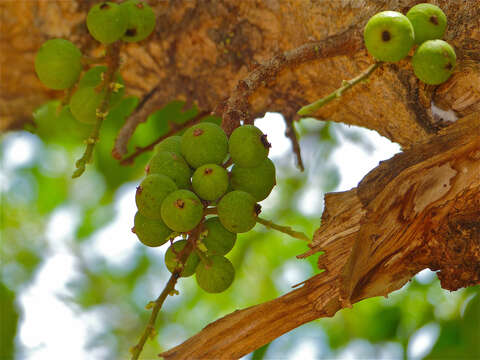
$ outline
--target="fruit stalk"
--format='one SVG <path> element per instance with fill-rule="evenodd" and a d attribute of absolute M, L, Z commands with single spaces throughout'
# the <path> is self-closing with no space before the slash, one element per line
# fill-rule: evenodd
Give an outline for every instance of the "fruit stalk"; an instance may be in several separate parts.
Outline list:
<path fill-rule="evenodd" d="M 259 223 L 265 226 L 265 227 L 273 229 L 279 231 L 288 235 L 294 238 L 300 239 L 301 240 L 310 241 L 310 240 L 307 235 L 301 232 L 294 231 L 291 227 L 287 226 L 283 226 L 276 224 L 271 221 L 258 217 L 257 218 L 257 223 Z"/>
<path fill-rule="evenodd" d="M 327 104 L 331 101 L 342 96 L 344 92 L 348 90 L 355 85 L 368 78 L 382 63 L 378 61 L 373 64 L 363 72 L 356 77 L 350 80 L 344 80 L 341 87 L 337 89 L 325 97 L 318 100 L 312 103 L 301 108 L 297 113 L 298 115 L 305 116 L 311 115 L 315 113 L 318 109 Z"/>
<path fill-rule="evenodd" d="M 107 70 L 104 76 L 104 81 L 102 85 L 105 90 L 105 95 L 97 111 L 97 115 L 93 130 L 86 141 L 87 146 L 83 155 L 76 163 L 76 169 L 71 177 L 74 178 L 81 176 L 85 170 L 86 164 L 90 162 L 92 158 L 94 148 L 99 139 L 99 135 L 100 129 L 107 112 L 110 99 L 113 90 L 110 85 L 111 83 L 115 81 L 115 74 L 119 68 L 120 62 L 119 51 L 120 53 L 120 42 L 107 45 L 106 52 Z"/>

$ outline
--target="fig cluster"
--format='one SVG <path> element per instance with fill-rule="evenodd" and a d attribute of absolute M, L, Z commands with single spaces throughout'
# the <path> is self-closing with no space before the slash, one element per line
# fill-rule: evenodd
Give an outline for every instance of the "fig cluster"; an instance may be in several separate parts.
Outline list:
<path fill-rule="evenodd" d="M 446 81 L 453 73 L 456 63 L 456 55 L 453 47 L 441 39 L 445 32 L 447 24 L 447 17 L 440 8 L 432 4 L 422 3 L 414 6 L 404 15 L 395 11 L 385 11 L 378 13 L 369 19 L 364 29 L 364 39 L 367 50 L 376 60 L 388 62 L 395 62 L 404 59 L 415 45 L 418 45 L 412 58 L 412 65 L 416 76 L 426 84 L 437 85 Z"/>
<path fill-rule="evenodd" d="M 95 123 L 98 116 L 98 110 L 106 94 L 106 88 L 103 84 L 104 75 L 107 70 L 106 66 L 96 66 L 91 68 L 80 77 L 86 61 L 79 49 L 71 41 L 56 38 L 48 40 L 41 46 L 35 57 L 35 70 L 38 77 L 43 84 L 50 89 L 59 90 L 73 89 L 77 85 L 68 105 L 72 114 L 78 121 L 89 124 Z M 148 4 L 139 0 L 128 0 L 119 4 L 111 2 L 102 2 L 94 6 L 89 10 L 86 20 L 86 25 L 91 36 L 100 42 L 107 45 L 117 41 L 134 42 L 141 41 L 151 34 L 155 26 L 155 14 Z M 111 97 L 108 104 L 108 110 L 114 107 L 123 96 L 123 81 L 120 75 L 116 74 L 114 79 Z"/>
<path fill-rule="evenodd" d="M 165 264 L 170 272 L 180 271 L 180 276 L 187 277 L 195 274 L 198 285 L 207 292 L 216 293 L 226 290 L 232 284 L 235 274 L 234 267 L 225 256 L 233 247 L 236 241 L 237 233 L 247 232 L 255 226 L 261 207 L 258 203 L 268 197 L 276 183 L 275 165 L 268 157 L 270 145 L 262 131 L 253 125 L 240 126 L 228 137 L 219 125 L 209 122 L 202 122 L 187 129 L 182 136 L 172 136 L 159 143 L 146 167 L 146 176 L 137 188 L 136 195 L 137 214 L 135 215 L 133 231 L 144 245 L 154 247 L 162 245 L 170 240 L 171 244 L 165 255 Z M 174 241 L 181 234 L 182 240 Z"/>

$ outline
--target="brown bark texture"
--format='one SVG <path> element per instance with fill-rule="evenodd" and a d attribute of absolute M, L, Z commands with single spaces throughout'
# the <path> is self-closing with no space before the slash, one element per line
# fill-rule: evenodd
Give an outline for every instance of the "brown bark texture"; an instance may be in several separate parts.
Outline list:
<path fill-rule="evenodd" d="M 298 326 L 311 320 L 335 314 L 338 310 L 368 297 L 386 295 L 402 286 L 416 273 L 425 268 L 436 270 L 444 288 L 451 290 L 480 283 L 480 0 L 431 0 L 445 11 L 449 22 L 444 38 L 455 48 L 458 63 L 456 72 L 448 82 L 436 87 L 424 85 L 415 78 L 409 60 L 384 65 L 368 79 L 318 111 L 315 117 L 370 128 L 402 145 L 404 152 L 381 164 L 364 178 L 358 187 L 346 192 L 327 194 L 321 226 L 315 234 L 308 252 L 298 257 L 305 257 L 323 251 L 318 267 L 326 271 L 307 280 L 300 287 L 277 299 L 235 312 L 209 325 L 191 339 L 160 355 L 167 359 L 214 358 L 238 358 Z M 182 99 L 204 111 L 211 111 L 222 115 L 227 133 L 242 120 L 248 122 L 268 111 L 279 111 L 292 121 L 299 107 L 324 96 L 340 86 L 342 80 L 353 78 L 373 62 L 364 49 L 361 31 L 369 17 L 382 10 L 405 11 L 421 1 L 407 0 L 245 0 L 150 1 L 159 19 L 153 36 L 138 44 L 123 46 L 124 62 L 121 71 L 128 92 L 141 98 L 141 104 L 120 130 L 113 154 L 118 158 L 125 157 L 128 142 L 136 127 L 151 113 L 172 100 Z M 31 111 L 46 100 L 61 94 L 43 89 L 33 71 L 34 54 L 44 40 L 54 37 L 69 38 L 88 55 L 98 55 L 102 49 L 88 36 L 84 21 L 87 11 L 94 1 L 39 1 L 0 2 L 0 132 L 20 127 L 31 120 Z M 432 103 L 444 110 L 452 110 L 461 119 L 452 123 L 432 112 Z"/>

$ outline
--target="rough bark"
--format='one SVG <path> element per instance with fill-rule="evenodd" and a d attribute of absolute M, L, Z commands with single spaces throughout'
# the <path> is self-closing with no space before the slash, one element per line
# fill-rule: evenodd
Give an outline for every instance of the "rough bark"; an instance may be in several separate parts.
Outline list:
<path fill-rule="evenodd" d="M 310 251 L 299 257 L 305 257 L 320 251 L 326 252 L 319 259 L 319 266 L 327 271 L 306 281 L 302 287 L 274 300 L 233 313 L 209 325 L 197 334 L 180 345 L 162 354 L 165 359 L 234 359 L 244 355 L 300 325 L 318 318 L 332 316 L 339 310 L 363 299 L 378 296 L 384 296 L 401 287 L 415 274 L 425 268 L 437 270 L 443 288 L 450 290 L 480 284 L 480 160 L 480 113 L 476 113 L 460 120 L 440 133 L 385 162 L 368 174 L 359 186 L 347 192 L 327 194 L 321 228 L 314 235 Z"/>

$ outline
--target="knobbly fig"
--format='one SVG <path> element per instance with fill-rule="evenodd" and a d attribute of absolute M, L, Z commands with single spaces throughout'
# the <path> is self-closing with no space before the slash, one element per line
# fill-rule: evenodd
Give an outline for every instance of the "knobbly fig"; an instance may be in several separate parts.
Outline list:
<path fill-rule="evenodd" d="M 186 130 L 182 137 L 181 144 L 181 152 L 188 164 L 194 168 L 197 168 L 205 164 L 221 164 L 227 155 L 228 145 L 228 140 L 223 130 L 216 124 L 207 122 L 203 122 L 193 126 Z"/>
<path fill-rule="evenodd" d="M 157 247 L 162 245 L 167 242 L 168 238 L 171 234 L 172 230 L 167 227 L 161 219 L 150 219 L 144 216 L 140 212 L 136 212 L 134 219 L 134 226 L 131 231 L 136 234 L 138 238 L 144 245 L 152 247 Z"/>
<path fill-rule="evenodd" d="M 216 200 L 226 192 L 229 184 L 229 179 L 227 171 L 221 166 L 214 164 L 206 164 L 197 168 L 192 177 L 192 185 L 196 194 L 205 200 Z"/>
<path fill-rule="evenodd" d="M 166 151 L 175 153 L 181 155 L 181 136 L 171 136 L 165 139 L 155 146 L 154 151 L 156 153 L 162 151 Z"/>
<path fill-rule="evenodd" d="M 171 229 L 178 232 L 188 232 L 198 225 L 203 216 L 203 206 L 200 200 L 193 192 L 186 190 L 178 190 L 168 195 L 163 201 L 161 207 L 161 216 L 166 225 Z"/>
<path fill-rule="evenodd" d="M 399 12 L 391 11 L 385 11 L 376 14 L 368 21 L 364 29 L 364 39 L 367 50 L 373 57 L 380 61 L 393 62 L 399 61 L 407 56 L 414 43 L 414 29 L 408 18 Z"/>
<path fill-rule="evenodd" d="M 174 272 L 179 263 L 179 256 L 184 247 L 188 244 L 186 240 L 181 240 L 174 243 L 167 250 L 165 254 L 165 263 L 168 270 L 172 273 Z M 185 262 L 182 272 L 180 274 L 181 277 L 188 277 L 194 274 L 199 263 L 199 258 L 197 254 L 192 251 Z"/>
<path fill-rule="evenodd" d="M 208 262 L 201 261 L 198 265 L 196 271 L 196 280 L 199 286 L 208 293 L 219 293 L 224 291 L 229 288 L 233 281 L 235 276 L 235 269 L 228 259 L 219 255 L 213 255 L 208 257 Z"/>
<path fill-rule="evenodd" d="M 128 42 L 137 42 L 143 40 L 151 34 L 155 26 L 155 15 L 150 6 L 143 1 L 135 0 L 129 0 L 119 4 L 124 10 L 128 18 L 127 27 L 122 40 Z"/>
<path fill-rule="evenodd" d="M 52 39 L 45 42 L 38 51 L 35 58 L 35 70 L 40 81 L 46 86 L 51 89 L 58 90 L 66 89 L 71 87 L 75 84 L 79 77 L 82 69 L 82 65 L 81 61 L 82 55 L 80 51 L 74 44 L 67 40 L 63 39 Z"/>
<path fill-rule="evenodd" d="M 164 199 L 171 193 L 178 189 L 177 185 L 167 176 L 159 174 L 153 174 L 145 177 L 144 179 L 137 188 L 135 199 L 138 210 L 144 216 L 151 219 L 162 219 L 161 212 L 161 206 Z"/>
<path fill-rule="evenodd" d="M 456 55 L 454 49 L 446 42 L 442 40 L 428 40 L 419 46 L 412 59 L 412 63 L 415 75 L 422 81 L 427 84 L 436 85 L 443 83 L 452 75 L 456 64 Z"/>
<path fill-rule="evenodd" d="M 257 167 L 268 155 L 271 145 L 267 140 L 266 135 L 264 135 L 260 129 L 252 125 L 246 125 L 236 128 L 231 135 L 229 141 L 229 149 L 230 155 L 234 163 L 242 167 Z"/>
<path fill-rule="evenodd" d="M 154 154 L 146 168 L 148 174 L 162 174 L 169 177 L 175 182 L 179 189 L 185 189 L 190 187 L 190 180 L 192 173 L 192 171 L 181 155 L 171 152 L 161 151 Z"/>
<path fill-rule="evenodd" d="M 235 244 L 237 235 L 227 230 L 221 223 L 218 217 L 211 217 L 204 222 L 204 226 L 207 233 L 206 237 L 202 239 L 203 244 L 205 245 L 209 253 L 219 255 L 225 255 L 232 249 Z"/>
<path fill-rule="evenodd" d="M 273 163 L 270 159 L 266 158 L 259 166 L 251 168 L 245 168 L 234 165 L 231 171 L 231 179 L 230 179 L 233 189 L 247 192 L 253 196 L 256 201 L 261 201 L 268 197 L 276 183 L 275 172 L 275 167 Z"/>
<path fill-rule="evenodd" d="M 123 7 L 113 2 L 101 2 L 90 9 L 87 15 L 86 22 L 88 30 L 94 39 L 104 44 L 110 44 L 120 39 L 125 33 L 127 29 L 128 17 Z"/>
<path fill-rule="evenodd" d="M 226 194 L 226 195 L 222 197 L 217 206 L 217 210 L 220 221 L 225 228 L 230 231 L 236 233 L 241 233 L 249 231 L 255 226 L 257 217 L 260 210 L 260 206 L 256 202 L 254 197 L 247 192 L 235 190 Z"/>
<path fill-rule="evenodd" d="M 426 3 L 422 3 L 414 6 L 407 12 L 406 16 L 410 21 L 414 29 L 415 41 L 416 44 L 420 44 L 428 40 L 440 39 L 444 35 L 447 23 L 447 18 L 444 12 L 436 5 Z"/>

